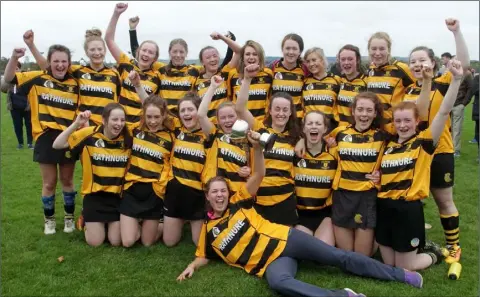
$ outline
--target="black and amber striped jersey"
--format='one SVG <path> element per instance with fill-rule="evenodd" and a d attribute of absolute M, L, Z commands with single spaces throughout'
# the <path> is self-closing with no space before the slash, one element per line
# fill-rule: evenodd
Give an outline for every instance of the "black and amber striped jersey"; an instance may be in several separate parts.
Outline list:
<path fill-rule="evenodd" d="M 159 69 L 161 83 L 159 96 L 167 101 L 168 109 L 175 114 L 178 114 L 178 101 L 184 97 L 189 92 L 193 90 L 196 81 L 200 74 L 200 73 L 197 67 L 192 65 L 188 66 L 185 65 L 176 67 L 169 64 Z"/>
<path fill-rule="evenodd" d="M 393 139 L 388 143 L 382 156 L 380 169 L 381 175 L 381 186 L 378 195 L 378 199 L 383 199 L 404 200 L 409 201 L 423 199 L 429 197 L 430 175 L 431 165 L 435 148 L 432 137 L 430 127 L 425 130 L 415 135 L 402 143 L 398 143 L 398 139 Z M 445 179 L 451 179 L 450 173 L 445 173 Z"/>
<path fill-rule="evenodd" d="M 384 108 L 384 118 L 387 124 L 392 121 L 392 107 L 402 101 L 407 87 L 414 83 L 415 79 L 409 69 L 407 64 L 397 61 L 393 61 L 393 62 L 380 67 L 378 67 L 371 65 L 366 79 L 367 83 L 367 90 L 377 94 Z M 388 124 L 387 128 L 389 133 L 393 134 L 392 126 Z"/>
<path fill-rule="evenodd" d="M 452 74 L 448 71 L 433 80 L 430 96 L 430 102 L 428 114 L 428 119 L 421 119 L 428 122 L 429 126 L 440 108 L 442 102 L 452 80 Z M 444 153 L 454 153 L 454 149 L 451 131 L 451 119 L 449 115 L 443 131 L 436 146 L 435 154 Z M 418 85 L 418 82 L 416 82 L 408 87 L 404 99 L 406 101 L 416 101 L 421 91 L 421 86 Z"/>
<path fill-rule="evenodd" d="M 189 131 L 183 127 L 174 129 L 174 134 L 175 138 L 171 158 L 171 163 L 172 169 L 170 172 L 168 180 L 175 178 L 182 184 L 189 187 L 199 190 L 202 190 L 202 183 L 204 182 L 202 179 L 202 174 L 205 164 L 207 151 L 211 146 L 211 142 L 207 141 L 206 137 L 203 132 L 199 129 L 193 131 Z"/>
<path fill-rule="evenodd" d="M 336 109 L 336 103 L 338 94 L 340 90 L 341 82 L 341 78 L 330 73 L 323 79 L 319 80 L 312 76 L 307 77 L 305 80 L 302 93 L 302 97 L 305 113 L 315 110 L 320 111 L 332 119 L 338 120 Z"/>
<path fill-rule="evenodd" d="M 103 109 L 106 105 L 112 102 L 118 102 L 118 98 L 121 88 L 121 81 L 119 73 L 115 70 L 111 68 L 105 67 L 98 71 L 96 71 L 89 66 L 72 65 L 69 70 L 79 83 L 80 94 L 78 111 L 82 112 L 87 110 L 91 111 L 90 125 L 101 125 Z"/>
<path fill-rule="evenodd" d="M 79 97 L 79 90 L 78 83 L 71 74 L 67 74 L 64 80 L 56 80 L 49 71 L 32 71 L 28 72 L 17 72 L 11 83 L 17 85 L 17 92 L 27 94 L 31 109 L 32 133 L 35 141 L 39 136 L 48 129 L 64 130 L 73 123 L 77 113 Z"/>
<path fill-rule="evenodd" d="M 212 122 L 215 126 L 217 123 L 216 115 L 217 109 L 223 102 L 229 101 L 228 97 L 227 86 L 228 74 L 232 68 L 226 65 L 216 74 L 222 77 L 224 81 L 222 83 L 215 91 L 208 108 L 207 116 Z M 211 82 L 211 78 L 204 78 L 203 75 L 196 80 L 194 88 L 200 98 L 202 98 L 210 86 Z"/>
<path fill-rule="evenodd" d="M 337 161 L 336 152 L 337 148 L 332 148 L 327 151 L 322 152 L 317 155 L 312 155 L 307 149 L 304 157 L 302 158 L 295 157 L 294 161 L 295 171 L 295 191 L 297 199 L 297 208 L 303 210 L 317 210 L 322 209 L 332 204 L 332 185 L 337 169 Z"/>
<path fill-rule="evenodd" d="M 211 219 L 207 219 L 202 227 L 196 251 L 196 257 L 200 257 L 209 259 L 220 258 L 228 264 L 232 266 L 244 269 L 249 274 L 262 277 L 268 265 L 281 255 L 286 246 L 287 241 L 290 228 L 286 226 L 273 223 L 263 218 L 253 207 L 249 208 L 241 208 L 239 203 L 254 199 L 248 192 L 245 186 L 244 186 L 230 198 L 230 205 L 220 218 Z"/>
<path fill-rule="evenodd" d="M 81 162 L 83 171 L 82 176 L 82 187 L 81 191 L 82 195 L 90 194 L 101 191 L 120 194 L 131 150 L 125 148 L 122 134 L 113 140 L 107 138 L 103 133 L 103 126 L 91 126 L 76 131 L 69 136 L 68 141 L 72 153 L 76 155 L 81 154 Z"/>
<path fill-rule="evenodd" d="M 126 114 L 126 120 L 127 124 L 131 125 L 139 122 L 142 110 L 141 107 L 141 101 L 133 85 L 128 77 L 130 71 L 134 70 L 139 73 L 142 86 L 147 93 L 148 94 L 158 94 L 160 87 L 160 83 L 159 72 L 151 68 L 145 71 L 141 71 L 134 59 L 130 59 L 126 54 L 122 53 L 119 60 L 117 67 L 122 82 L 120 94 L 118 102 L 125 108 Z"/>
<path fill-rule="evenodd" d="M 272 94 L 275 94 L 277 92 L 286 92 L 292 96 L 295 107 L 297 114 L 297 118 L 303 119 L 302 91 L 305 77 L 304 71 L 301 65 L 297 63 L 296 67 L 290 70 L 286 69 L 284 65 L 282 64 L 283 58 L 276 63 L 272 66 L 273 77 L 272 88 Z"/>
<path fill-rule="evenodd" d="M 329 134 L 335 138 L 337 145 L 338 164 L 337 171 L 333 184 L 333 190 L 366 191 L 376 187 L 374 183 L 364 176 L 371 173 L 379 168 L 381 156 L 383 152 L 387 135 L 384 131 L 376 129 L 372 129 L 362 132 L 357 131 L 352 125 L 345 127 L 338 127 Z"/>
<path fill-rule="evenodd" d="M 204 170 L 204 176 L 203 180 L 206 182 L 211 178 L 218 176 L 222 176 L 226 179 L 230 192 L 238 192 L 248 178 L 239 176 L 238 172 L 241 167 L 248 166 L 247 158 L 251 158 L 250 149 L 247 143 L 243 143 L 236 142 L 230 139 L 229 135 L 224 134 L 221 130 L 214 129 L 210 132 L 210 136 L 212 143 L 211 147 L 207 153 L 207 160 L 206 164 L 208 164 Z"/>
<path fill-rule="evenodd" d="M 256 77 L 252 78 L 249 90 L 249 96 L 247 104 L 247 108 L 257 120 L 263 121 L 263 120 L 268 109 L 268 101 L 271 95 L 271 88 L 273 80 L 273 75 L 271 69 L 264 67 L 263 71 L 259 71 Z M 232 69 L 229 73 L 227 84 L 229 97 L 235 104 L 240 89 L 242 80 L 239 75 L 236 69 Z"/>
<path fill-rule="evenodd" d="M 291 143 L 290 145 L 288 137 L 289 135 L 288 131 L 281 133 L 277 133 L 273 128 L 265 126 L 262 122 L 255 120 L 253 130 L 263 133 L 276 134 L 277 137 L 271 150 L 264 151 L 264 155 L 266 174 L 262 181 L 260 188 L 258 191 L 257 196 L 256 203 L 260 205 L 271 206 L 279 203 L 289 198 L 294 192 L 294 167 L 293 162 L 295 153 L 294 152 L 294 147 Z"/>
<path fill-rule="evenodd" d="M 163 198 L 165 193 L 167 183 L 171 168 L 170 163 L 170 157 L 173 146 L 173 136 L 171 132 L 164 130 L 154 132 L 146 131 L 149 129 L 141 129 L 136 127 L 132 129 L 133 140 L 132 151 L 128 170 L 125 179 L 125 184 L 124 189 L 127 189 L 136 182 L 151 183 L 155 192 L 159 197 Z"/>
<path fill-rule="evenodd" d="M 365 75 L 361 73 L 358 76 L 351 80 L 348 80 L 345 76 L 341 77 L 341 85 L 340 90 L 338 94 L 336 108 L 338 116 L 339 122 L 339 126 L 347 126 L 351 123 L 349 120 L 351 116 L 351 105 L 356 95 L 367 90 L 367 84 L 365 80 Z"/>

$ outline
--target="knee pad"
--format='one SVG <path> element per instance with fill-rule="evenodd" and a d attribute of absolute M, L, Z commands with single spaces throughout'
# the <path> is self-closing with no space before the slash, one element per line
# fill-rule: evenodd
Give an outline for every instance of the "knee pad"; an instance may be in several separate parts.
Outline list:
<path fill-rule="evenodd" d="M 55 208 L 55 195 L 51 196 L 42 196 L 42 201 L 44 208 L 44 209 L 48 209 L 50 210 Z"/>
<path fill-rule="evenodd" d="M 78 192 L 74 191 L 72 192 L 63 192 L 64 200 L 65 205 L 74 205 L 75 203 L 75 197 L 77 193 Z"/>

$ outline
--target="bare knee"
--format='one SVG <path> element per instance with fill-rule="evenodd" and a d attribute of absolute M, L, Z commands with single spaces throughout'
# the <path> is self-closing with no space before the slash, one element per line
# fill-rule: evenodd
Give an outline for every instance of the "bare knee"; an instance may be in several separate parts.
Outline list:
<path fill-rule="evenodd" d="M 89 246 L 96 247 L 100 246 L 104 243 L 105 237 L 105 236 L 98 235 L 96 236 L 87 236 L 86 234 L 86 241 Z"/>
<path fill-rule="evenodd" d="M 43 189 L 48 192 L 52 192 L 54 193 L 56 189 L 56 179 L 52 179 L 54 180 L 49 180 L 43 181 Z"/>
<path fill-rule="evenodd" d="M 165 236 L 163 237 L 163 241 L 165 245 L 165 246 L 169 247 L 173 247 L 177 245 L 178 244 L 180 240 L 175 239 L 171 239 Z"/>

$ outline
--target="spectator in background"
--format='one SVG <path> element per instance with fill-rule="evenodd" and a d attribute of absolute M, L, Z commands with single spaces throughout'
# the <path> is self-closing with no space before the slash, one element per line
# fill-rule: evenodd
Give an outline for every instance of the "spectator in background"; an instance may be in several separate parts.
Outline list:
<path fill-rule="evenodd" d="M 439 70 L 437 74 L 437 75 L 441 75 L 446 71 L 448 62 L 454 57 L 448 52 L 446 52 L 441 55 L 441 59 L 442 65 Z"/>
<path fill-rule="evenodd" d="M 17 86 L 10 84 L 4 82 L 2 77 L 1 88 L 1 92 L 7 93 L 7 108 L 10 112 L 13 120 L 15 134 L 18 142 L 17 149 L 21 149 L 24 147 L 23 128 L 23 121 L 25 124 L 27 139 L 27 145 L 29 149 L 33 149 L 32 140 L 32 133 L 31 118 L 30 105 L 27 98 L 25 94 L 17 93 Z M 19 61 L 17 64 L 16 72 L 21 72 L 21 64 Z"/>
<path fill-rule="evenodd" d="M 457 97 L 456 101 L 452 110 L 452 136 L 455 150 L 454 157 L 459 157 L 461 148 L 461 139 L 462 129 L 464 117 L 464 109 L 471 99 L 472 95 L 471 91 L 472 87 L 473 77 L 471 72 L 467 69 L 465 69 L 465 73 L 463 77 Z"/>
<path fill-rule="evenodd" d="M 480 76 L 478 72 L 473 78 L 472 87 L 466 97 L 467 97 L 466 104 L 468 104 L 473 96 L 474 100 L 472 110 L 472 120 L 475 121 L 475 134 L 474 139 L 469 142 L 471 143 L 475 143 L 479 146 L 479 91 L 479 84 Z M 478 156 L 477 158 L 477 163 L 478 161 Z"/>

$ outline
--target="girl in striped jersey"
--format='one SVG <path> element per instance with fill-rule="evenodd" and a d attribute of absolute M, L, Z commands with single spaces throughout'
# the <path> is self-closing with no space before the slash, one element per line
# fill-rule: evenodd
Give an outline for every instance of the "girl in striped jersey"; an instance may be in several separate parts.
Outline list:
<path fill-rule="evenodd" d="M 64 232 L 69 233 L 75 231 L 74 220 L 75 200 L 76 190 L 74 192 L 73 177 L 76 158 L 72 157 L 68 150 L 61 150 L 57 151 L 52 149 L 52 144 L 55 138 L 73 122 L 78 108 L 78 82 L 68 72 L 71 62 L 71 51 L 63 45 L 53 45 L 48 49 L 47 60 L 49 65 L 46 71 L 16 72 L 17 60 L 25 54 L 25 48 L 15 48 L 12 55 L 5 69 L 4 76 L 4 82 L 17 85 L 17 92 L 26 94 L 31 107 L 32 132 L 35 143 L 33 160 L 39 163 L 42 179 L 42 198 L 45 222 L 44 231 L 46 235 L 55 233 L 56 224 L 55 217 L 55 193 L 58 171 L 63 191 L 65 216 L 64 221 Z"/>
<path fill-rule="evenodd" d="M 383 109 L 378 96 L 370 92 L 365 92 L 357 95 L 352 102 L 351 111 L 354 123 L 346 127 L 338 127 L 330 134 L 335 140 L 337 144 L 338 164 L 337 173 L 333 182 L 332 213 L 336 243 L 339 248 L 360 253 L 369 257 L 373 254 L 374 230 L 376 223 L 376 210 L 375 205 L 377 194 L 377 189 L 374 183 L 377 177 L 380 157 L 383 151 L 387 134 L 384 132 L 382 122 Z"/>
<path fill-rule="evenodd" d="M 139 238 L 145 247 L 154 244 L 161 236 L 163 232 L 163 202 L 168 176 L 171 170 L 170 157 L 173 146 L 173 135 L 167 127 L 171 125 L 172 118 L 169 116 L 166 101 L 153 94 L 144 99 L 142 105 L 142 116 L 139 125 L 132 129 L 133 141 L 132 154 L 128 170 L 125 177 L 125 183 L 122 195 L 122 202 L 120 206 L 120 218 L 123 247 L 131 247 Z M 138 73 L 131 80 L 134 85 L 140 85 L 140 79 Z M 141 219 L 141 229 L 137 221 Z"/>
<path fill-rule="evenodd" d="M 230 190 L 233 194 L 241 189 L 250 173 L 248 148 L 248 144 L 236 143 L 230 140 L 230 135 L 232 132 L 232 127 L 237 119 L 237 115 L 234 104 L 230 102 L 224 102 L 216 110 L 218 122 L 217 127 L 214 125 L 213 121 L 209 120 L 207 111 L 213 96 L 217 89 L 223 85 L 224 81 L 221 76 L 216 75 L 212 77 L 208 89 L 204 95 L 198 111 L 198 117 L 203 133 L 213 141 L 211 149 L 207 152 L 207 164 L 210 164 L 203 170 L 203 180 L 207 180 L 218 175 L 224 177 L 228 184 Z"/>
<path fill-rule="evenodd" d="M 199 54 L 199 59 L 203 65 L 204 71 L 196 81 L 194 89 L 201 98 L 205 95 L 210 85 L 211 78 L 215 75 L 221 76 L 223 80 L 221 84 L 215 91 L 208 107 L 208 117 L 215 125 L 217 122 L 217 116 L 216 118 L 217 108 L 223 103 L 229 101 L 226 82 L 228 78 L 228 73 L 237 66 L 240 56 L 241 47 L 227 36 L 222 35 L 216 32 L 214 32 L 210 35 L 214 41 L 219 39 L 225 42 L 229 47 L 233 49 L 235 54 L 228 64 L 223 63 L 220 66 L 220 59 L 218 50 L 211 46 L 209 46 L 202 48 Z"/>
<path fill-rule="evenodd" d="M 273 75 L 271 69 L 265 67 L 265 55 L 262 46 L 258 43 L 249 39 L 242 48 L 240 56 L 240 61 L 236 69 L 234 69 L 229 72 L 227 84 L 229 96 L 234 103 L 236 102 L 245 76 L 244 70 L 247 65 L 260 65 L 260 70 L 256 72 L 256 77 L 251 78 L 250 87 L 248 94 L 250 100 L 248 102 L 247 108 L 250 112 L 257 120 L 262 121 L 264 120 L 266 111 L 268 110 L 268 103 L 271 93 L 271 88 L 273 79 Z"/>
<path fill-rule="evenodd" d="M 365 80 L 365 76 L 361 70 L 361 56 L 359 48 L 353 45 L 347 44 L 340 49 L 337 56 L 338 56 L 339 63 L 342 73 L 340 90 L 337 98 L 336 111 L 338 115 L 339 126 L 348 126 L 351 122 L 351 104 L 355 96 L 362 92 L 366 91 L 367 84 Z"/>
<path fill-rule="evenodd" d="M 137 71 L 140 75 L 142 86 L 148 94 L 158 94 L 160 87 L 160 79 L 158 71 L 154 68 L 154 64 L 157 60 L 159 56 L 159 47 L 154 41 L 148 40 L 143 42 L 135 54 L 136 59 L 131 59 L 119 48 L 114 39 L 116 27 L 120 15 L 128 8 L 128 4 L 122 3 L 116 5 L 105 35 L 105 41 L 110 52 L 117 62 L 117 66 L 122 82 L 119 99 L 119 103 L 124 106 L 127 114 L 127 125 L 132 125 L 140 121 L 141 110 L 141 100 L 129 78 L 128 77 L 129 73 L 133 70 Z"/>
<path fill-rule="evenodd" d="M 294 145 L 298 141 L 300 132 L 292 99 L 289 94 L 282 92 L 278 92 L 270 99 L 267 118 L 262 122 L 254 117 L 247 107 L 247 102 L 250 98 L 249 95 L 250 84 L 262 68 L 258 65 L 253 64 L 245 67 L 244 72 L 244 77 L 236 105 L 236 110 L 239 117 L 247 122 L 252 129 L 264 133 L 275 134 L 276 138 L 275 142 L 272 148 L 264 151 L 266 162 L 267 172 L 258 193 L 255 206 L 258 212 L 264 217 L 272 222 L 293 226 L 297 223 L 298 217 L 296 210 L 296 201 L 294 189 L 294 168 L 293 164 L 294 154 Z"/>
<path fill-rule="evenodd" d="M 370 38 L 368 42 L 368 49 L 371 62 L 367 80 L 367 90 L 378 95 L 383 106 L 385 123 L 385 130 L 392 134 L 394 133 L 392 121 L 392 112 L 391 108 L 396 104 L 402 101 L 406 88 L 414 82 L 414 78 L 408 67 L 405 63 L 396 60 L 391 57 L 391 49 L 392 43 L 389 35 L 384 32 L 375 32 Z"/>
<path fill-rule="evenodd" d="M 444 130 L 444 126 L 456 99 L 463 73 L 460 61 L 452 61 L 448 68 L 453 78 L 451 83 L 438 111 L 428 128 L 418 133 L 418 125 L 421 119 L 419 109 L 428 106 L 429 96 L 420 96 L 417 103 L 404 101 L 393 107 L 393 115 L 394 123 L 397 134 L 387 145 L 381 160 L 381 186 L 378 194 L 377 205 L 377 212 L 378 220 L 375 234 L 384 262 L 389 265 L 414 270 L 424 269 L 438 262 L 442 256 L 437 247 L 426 253 L 418 253 L 418 249 L 422 249 L 425 244 L 424 215 L 421 200 L 428 197 L 430 183 L 429 178 L 431 165 L 435 149 Z M 425 66 L 423 76 L 422 93 L 429 94 L 431 90 L 431 78 L 433 74 L 431 68 Z"/>
<path fill-rule="evenodd" d="M 336 148 L 328 149 L 322 138 L 328 130 L 326 117 L 321 111 L 310 111 L 305 116 L 303 122 L 303 134 L 305 138 L 306 153 L 300 158 L 296 157 L 294 161 L 295 169 L 295 188 L 297 200 L 297 208 L 299 216 L 299 222 L 296 228 L 302 231 L 314 236 L 332 246 L 335 246 L 335 241 L 331 219 L 331 189 L 337 166 Z"/>
<path fill-rule="evenodd" d="M 269 286 L 283 296 L 339 296 L 358 297 L 366 295 L 356 293 L 348 288 L 336 290 L 325 289 L 296 280 L 297 260 L 306 260 L 315 262 L 319 264 L 335 266 L 354 274 L 385 280 L 402 282 L 418 288 L 422 287 L 423 280 L 421 274 L 393 267 L 356 253 L 342 251 L 326 244 L 316 238 L 298 230 L 270 222 L 261 216 L 252 205 L 266 171 L 262 148 L 259 144 L 259 134 L 249 130 L 247 136 L 253 147 L 254 157 L 254 170 L 252 175 L 239 191 L 230 197 L 227 183 L 223 177 L 214 177 L 206 183 L 205 194 L 209 207 L 195 255 L 197 256 L 177 278 L 178 282 L 192 277 L 195 271 L 201 267 L 207 265 L 211 259 L 220 259 L 232 266 L 240 268 L 251 275 L 261 277 L 265 275 Z"/>
<path fill-rule="evenodd" d="M 83 170 L 82 178 L 83 216 L 85 223 L 85 240 L 91 246 L 101 246 L 105 239 L 105 225 L 107 225 L 109 242 L 114 246 L 121 245 L 119 204 L 121 200 L 120 195 L 132 145 L 132 138 L 125 124 L 125 110 L 119 103 L 110 103 L 103 109 L 103 125 L 88 127 L 79 130 L 77 129 L 87 123 L 91 115 L 90 111 L 80 112 L 74 123 L 61 133 L 55 140 L 52 148 L 59 149 L 70 148 L 75 155 L 81 154 L 81 159 Z"/>
<path fill-rule="evenodd" d="M 211 142 L 207 140 L 200 127 L 197 114 L 200 101 L 199 97 L 191 93 L 179 100 L 178 107 L 181 127 L 176 127 L 174 131 L 175 138 L 171 158 L 171 163 L 172 169 L 169 174 L 165 197 L 164 231 L 163 238 L 165 244 L 170 247 L 175 245 L 180 241 L 182 233 L 182 228 L 185 221 L 190 221 L 193 242 L 197 244 L 204 216 L 205 198 L 202 192 L 203 187 L 202 174 L 206 161 L 207 150 L 211 147 Z"/>
<path fill-rule="evenodd" d="M 322 49 L 317 47 L 307 50 L 304 56 L 304 59 L 310 73 L 310 75 L 306 78 L 303 86 L 302 95 L 303 104 L 305 113 L 314 110 L 323 112 L 328 118 L 331 123 L 329 126 L 334 129 L 337 126 L 338 118 L 336 110 L 337 98 L 340 88 L 341 82 L 339 77 L 327 72 L 328 66 L 328 62 Z"/>
<path fill-rule="evenodd" d="M 454 169 L 454 150 L 450 128 L 450 119 L 449 117 L 437 145 L 431 166 L 430 177 L 430 190 L 439 210 L 441 222 L 445 235 L 447 247 L 450 252 L 450 256 L 445 261 L 450 264 L 459 260 L 461 255 L 461 251 L 459 239 L 459 214 L 453 199 Z M 417 47 L 410 53 L 410 69 L 417 81 L 407 89 L 404 100 L 417 100 L 423 82 L 422 69 L 425 67 L 433 68 L 434 73 L 438 71 L 438 66 L 435 61 L 435 56 L 433 51 L 426 47 Z M 431 90 L 429 105 L 419 109 L 426 112 L 419 115 L 422 120 L 427 119 L 426 125 L 431 124 L 435 116 L 438 112 L 445 95 L 453 78 L 452 73 L 447 71 L 442 75 L 434 79 Z M 459 26 L 459 21 L 454 19 L 446 19 L 447 29 L 453 32 L 455 38 L 457 58 L 462 64 L 464 68 L 469 66 L 470 60 L 466 44 Z"/>
<path fill-rule="evenodd" d="M 294 33 L 291 33 L 286 35 L 282 41 L 281 46 L 283 57 L 281 60 L 274 61 L 270 67 L 273 73 L 272 92 L 285 92 L 291 95 L 293 99 L 298 120 L 301 121 L 303 118 L 302 91 L 304 80 L 306 75 L 301 57 L 304 47 L 304 43 L 302 37 Z"/>
<path fill-rule="evenodd" d="M 71 65 L 69 71 L 78 82 L 80 87 L 79 98 L 79 111 L 89 110 L 92 114 L 89 120 L 89 125 L 102 125 L 102 120 L 103 108 L 109 103 L 114 102 L 118 102 L 118 97 L 120 93 L 121 81 L 119 74 L 116 70 L 106 66 L 104 62 L 106 51 L 105 41 L 101 38 L 102 32 L 98 29 L 92 29 L 86 31 L 85 35 L 84 48 L 86 54 L 89 59 L 89 65 L 85 66 L 79 65 Z M 23 37 L 25 42 L 29 48 L 39 65 L 43 70 L 47 68 L 48 64 L 46 60 L 37 49 L 34 43 L 34 34 L 32 30 L 28 30 Z"/>

